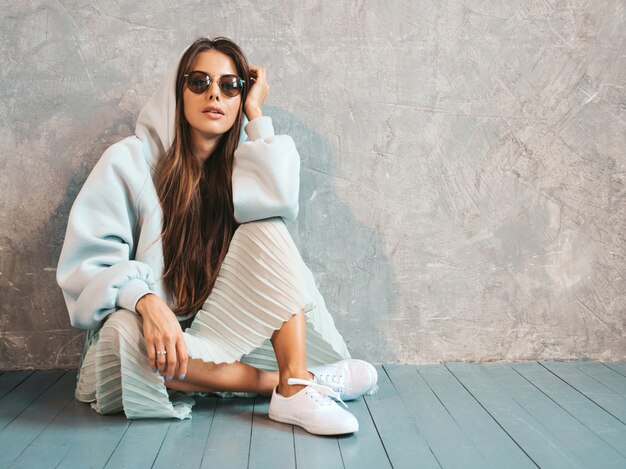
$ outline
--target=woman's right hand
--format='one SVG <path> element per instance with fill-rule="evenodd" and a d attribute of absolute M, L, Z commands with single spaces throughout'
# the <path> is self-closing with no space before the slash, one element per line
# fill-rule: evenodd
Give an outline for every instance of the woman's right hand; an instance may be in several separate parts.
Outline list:
<path fill-rule="evenodd" d="M 156 294 L 150 293 L 140 298 L 136 305 L 137 313 L 143 317 L 143 332 L 149 360 L 150 368 L 156 368 L 161 375 L 165 375 L 166 379 L 171 380 L 174 375 L 178 374 L 178 378 L 182 380 L 187 372 L 187 365 L 189 356 L 180 324 L 174 313 L 164 301 Z M 156 355 L 157 350 L 164 350 L 168 353 Z"/>
<path fill-rule="evenodd" d="M 250 87 L 244 105 L 244 112 L 249 122 L 250 121 L 262 115 L 261 109 L 265 100 L 269 93 L 270 89 L 267 79 L 266 69 L 267 68 L 253 65 L 249 67 L 250 73 L 250 77 L 253 82 Z"/>

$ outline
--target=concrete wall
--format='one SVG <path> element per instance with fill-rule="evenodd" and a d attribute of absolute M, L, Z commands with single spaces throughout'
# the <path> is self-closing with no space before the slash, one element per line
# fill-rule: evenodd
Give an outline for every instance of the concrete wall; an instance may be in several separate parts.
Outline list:
<path fill-rule="evenodd" d="M 626 249 L 625 14 L 623 1 L 268 1 L 191 1 L 174 10 L 167 1 L 4 1 L 1 6 L 0 129 L 0 369 L 75 367 L 85 332 L 71 328 L 54 274 L 70 207 L 91 168 L 109 145 L 133 133 L 137 113 L 155 87 L 169 61 L 198 35 L 228 35 L 241 45 L 253 64 L 267 66 L 271 92 L 263 111 L 274 118 L 276 131 L 293 136 L 302 157 L 301 211 L 297 221 L 287 224 L 354 356 L 376 363 L 418 363 L 584 357 L 606 360 L 626 358 Z"/>

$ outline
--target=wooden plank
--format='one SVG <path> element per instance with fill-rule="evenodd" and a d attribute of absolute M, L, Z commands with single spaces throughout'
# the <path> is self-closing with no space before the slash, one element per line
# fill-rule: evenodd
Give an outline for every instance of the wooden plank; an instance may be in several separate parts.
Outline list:
<path fill-rule="evenodd" d="M 508 365 L 499 363 L 481 365 L 487 374 L 498 384 L 530 414 L 541 421 L 542 425 L 552 434 L 551 440 L 553 444 L 574 457 L 577 463 L 586 467 L 601 468 L 623 468 L 625 462 L 622 456 L 593 432 L 582 424 Z"/>
<path fill-rule="evenodd" d="M 386 451 L 392 465 L 395 469 L 414 468 L 418 460 L 419 467 L 425 469 L 441 467 L 409 412 L 397 391 L 391 382 L 384 368 L 380 365 L 374 365 L 378 373 L 378 380 L 379 390 L 376 394 L 369 396 L 364 396 L 365 402 L 377 428 Z"/>
<path fill-rule="evenodd" d="M 454 376 L 444 365 L 422 365 L 417 367 L 419 373 L 463 432 L 474 444 L 476 448 L 486 461 L 485 467 L 530 468 L 535 468 L 536 466 L 517 444 Z"/>
<path fill-rule="evenodd" d="M 593 401 L 623 423 L 626 424 L 626 398 L 618 394 L 608 387 L 587 375 L 579 370 L 569 362 L 557 361 L 541 361 L 540 363 L 556 375 Z"/>
<path fill-rule="evenodd" d="M 2 406 L 2 398 L 23 381 L 35 372 L 32 370 L 28 370 L 26 371 L 17 371 L 7 372 L 3 373 L 0 377 L 0 406 Z"/>
<path fill-rule="evenodd" d="M 581 361 L 576 363 L 576 367 L 577 369 L 601 383 L 616 393 L 626 398 L 626 376 L 623 375 L 599 362 L 589 361 Z"/>
<path fill-rule="evenodd" d="M 347 469 L 358 468 L 390 468 L 392 467 L 371 415 L 368 410 L 363 397 L 358 399 L 346 402 L 349 411 L 356 417 L 359 422 L 359 429 L 356 433 L 341 435 L 337 436 L 341 452 L 344 465 Z"/>
<path fill-rule="evenodd" d="M 216 396 L 198 397 L 194 397 L 196 403 L 192 409 L 191 418 L 173 421 L 164 439 L 153 466 L 157 469 L 171 468 L 176 467 L 185 469 L 190 468 L 199 468 L 203 462 L 203 450 L 208 436 L 213 430 L 213 424 L 216 405 L 218 400 Z"/>
<path fill-rule="evenodd" d="M 126 431 L 107 461 L 104 468 L 119 469 L 128 468 L 130 469 L 151 468 L 166 435 L 172 423 L 172 419 L 136 419 L 131 421 Z"/>
<path fill-rule="evenodd" d="M 74 399 L 74 391 L 76 382 L 74 370 L 69 370 L 20 414 L 9 423 L 0 433 L 0 467 L 8 467 L 20 454 L 46 427 L 70 401 Z"/>
<path fill-rule="evenodd" d="M 29 375 L 26 379 L 22 381 L 0 400 L 0 430 L 4 429 L 17 416 L 42 394 L 63 375 L 65 374 L 65 370 L 45 370 L 43 371 L 37 371 Z"/>
<path fill-rule="evenodd" d="M 606 412 L 600 407 L 563 381 L 537 362 L 517 363 L 511 364 L 512 367 L 571 415 L 601 438 L 624 457 L 626 457 L 626 426 L 621 422 Z M 623 465 L 626 467 L 626 458 Z"/>
<path fill-rule="evenodd" d="M 269 419 L 268 412 L 270 397 L 260 395 L 255 398 L 250 445 L 249 468 L 254 469 L 259 469 L 274 468 L 278 467 L 287 469 L 296 467 L 294 446 L 293 425 L 291 425 Z"/>
<path fill-rule="evenodd" d="M 614 362 L 602 362 L 603 364 L 604 365 L 608 367 L 622 375 L 626 377 L 626 362 L 624 361 L 616 361 Z"/>
<path fill-rule="evenodd" d="M 576 457 L 571 455 L 561 447 L 553 444 L 553 435 L 544 427 L 541 417 L 536 417 L 530 414 L 498 384 L 487 375 L 484 365 L 469 363 L 448 363 L 444 364 L 468 390 L 482 406 L 516 442 L 524 451 L 539 467 L 560 468 L 566 469 L 575 468 L 587 469 L 577 461 Z"/>
<path fill-rule="evenodd" d="M 344 467 L 337 437 L 313 435 L 301 427 L 297 426 L 293 426 L 296 463 L 298 469 L 314 469 L 322 467 L 325 469 L 343 469 Z"/>
<path fill-rule="evenodd" d="M 473 443 L 450 415 L 436 395 L 428 386 L 415 367 L 403 365 L 384 365 L 384 367 L 412 417 L 421 431 L 441 466 L 446 467 L 485 468 L 487 463 Z"/>
<path fill-rule="evenodd" d="M 89 404 L 72 399 L 69 403 L 45 429 L 30 444 L 14 463 L 14 467 L 21 467 L 31 469 L 57 467 L 84 467 L 85 461 L 89 461 L 90 467 L 103 467 L 127 429 L 131 421 L 121 412 L 115 414 L 101 415 L 94 411 Z"/>
<path fill-rule="evenodd" d="M 255 397 L 235 397 L 231 398 L 218 398 L 217 405 L 210 433 L 204 448 L 202 467 L 209 469 L 221 467 L 236 468 L 247 468 L 250 451 L 250 442 L 255 404 Z"/>

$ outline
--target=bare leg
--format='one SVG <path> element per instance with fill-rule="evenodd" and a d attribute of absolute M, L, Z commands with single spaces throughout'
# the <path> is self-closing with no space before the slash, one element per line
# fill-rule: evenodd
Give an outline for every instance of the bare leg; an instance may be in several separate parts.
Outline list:
<path fill-rule="evenodd" d="M 228 391 L 251 392 L 262 394 L 271 395 L 273 389 L 278 383 L 278 372 L 261 370 L 247 364 L 239 362 L 229 363 L 221 363 L 205 362 L 200 359 L 190 359 L 185 379 L 181 381 L 176 376 L 170 381 L 165 381 L 166 387 L 184 392 L 211 392 Z"/>
<path fill-rule="evenodd" d="M 279 367 L 279 371 L 264 371 L 242 362 L 222 363 L 205 362 L 200 359 L 189 359 L 186 378 L 181 381 L 175 375 L 172 381 L 165 381 L 166 387 L 184 392 L 217 392 L 221 391 L 248 392 L 271 395 L 275 386 L 279 384 L 279 393 L 285 397 L 293 394 L 305 386 L 299 385 L 287 385 L 287 378 L 292 377 L 310 379 L 314 376 L 307 371 L 305 352 L 305 326 L 304 313 L 302 310 L 283 323 L 282 327 L 274 332 L 271 339 Z"/>
<path fill-rule="evenodd" d="M 303 385 L 289 385 L 287 381 L 289 377 L 304 379 L 312 379 L 313 375 L 307 370 L 306 361 L 306 334 L 304 312 L 305 311 L 301 310 L 284 323 L 280 329 L 275 331 L 271 338 L 271 341 L 279 368 L 279 380 L 277 392 L 283 396 L 288 397 L 296 393 L 306 386 Z"/>

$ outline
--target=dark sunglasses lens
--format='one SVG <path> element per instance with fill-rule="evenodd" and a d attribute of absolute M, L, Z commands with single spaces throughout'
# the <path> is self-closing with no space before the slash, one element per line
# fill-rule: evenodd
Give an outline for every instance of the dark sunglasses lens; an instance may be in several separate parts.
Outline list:
<path fill-rule="evenodd" d="M 230 97 L 234 97 L 241 93 L 243 86 L 243 82 L 238 76 L 234 75 L 226 75 L 221 77 L 220 82 L 220 87 L 222 91 L 226 96 Z"/>
<path fill-rule="evenodd" d="M 202 73 L 195 72 L 190 74 L 187 78 L 188 78 L 187 83 L 189 89 L 193 92 L 199 94 L 204 93 L 208 87 L 208 79 L 207 75 Z"/>

